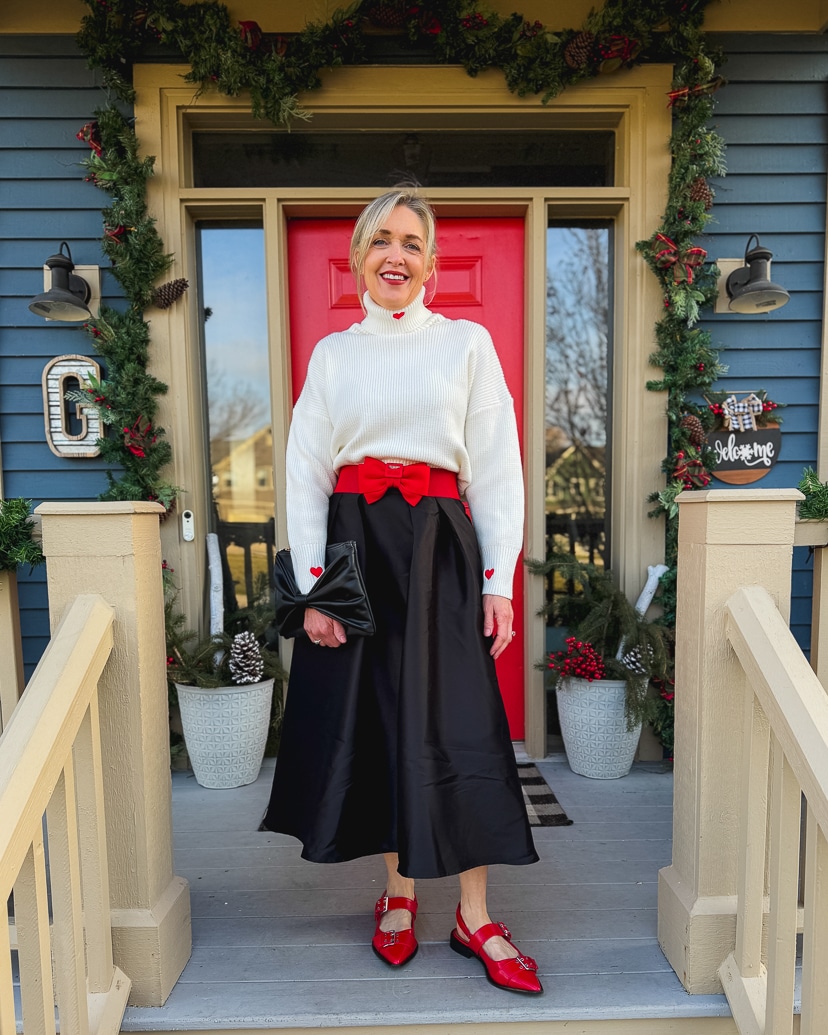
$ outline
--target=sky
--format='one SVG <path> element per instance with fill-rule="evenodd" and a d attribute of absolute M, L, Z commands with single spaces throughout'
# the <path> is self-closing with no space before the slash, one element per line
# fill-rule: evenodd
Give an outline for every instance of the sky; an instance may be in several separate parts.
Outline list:
<path fill-rule="evenodd" d="M 245 229 L 226 228 L 201 230 L 201 256 L 204 305 L 213 311 L 205 326 L 205 344 L 210 396 L 238 388 L 253 402 L 264 402 L 269 408 L 269 377 L 263 228 Z M 256 425 L 241 429 L 242 438 L 256 430 Z"/>

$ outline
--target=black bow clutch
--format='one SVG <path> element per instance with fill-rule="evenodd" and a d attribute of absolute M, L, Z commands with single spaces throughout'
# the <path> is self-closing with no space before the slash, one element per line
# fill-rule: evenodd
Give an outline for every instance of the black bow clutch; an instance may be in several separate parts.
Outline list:
<path fill-rule="evenodd" d="M 342 623 L 348 635 L 365 636 L 374 634 L 375 625 L 358 562 L 355 541 L 327 545 L 326 551 L 326 566 L 307 595 L 299 593 L 295 578 L 290 551 L 282 549 L 276 553 L 274 569 L 275 620 L 281 636 L 290 638 L 304 633 L 304 610 L 310 607 Z"/>

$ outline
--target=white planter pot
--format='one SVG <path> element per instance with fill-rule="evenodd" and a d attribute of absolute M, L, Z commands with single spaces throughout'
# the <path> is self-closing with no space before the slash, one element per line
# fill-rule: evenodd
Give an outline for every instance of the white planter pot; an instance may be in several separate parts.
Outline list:
<path fill-rule="evenodd" d="M 203 787 L 217 789 L 234 788 L 254 782 L 259 774 L 268 733 L 274 680 L 270 679 L 259 683 L 210 689 L 176 684 L 185 741 L 196 780 Z"/>
<path fill-rule="evenodd" d="M 596 779 L 615 779 L 625 776 L 630 770 L 641 732 L 641 723 L 631 731 L 627 730 L 624 703 L 627 684 L 622 680 L 595 680 L 591 682 L 577 678 L 567 678 L 559 682 L 557 689 L 558 711 L 562 735 L 570 768 L 577 774 Z"/>

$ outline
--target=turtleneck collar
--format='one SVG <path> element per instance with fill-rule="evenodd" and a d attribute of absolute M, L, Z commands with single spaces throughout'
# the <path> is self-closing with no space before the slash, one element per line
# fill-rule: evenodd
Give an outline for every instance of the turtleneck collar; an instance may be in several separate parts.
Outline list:
<path fill-rule="evenodd" d="M 423 287 L 416 298 L 404 309 L 394 312 L 376 304 L 366 290 L 363 300 L 367 315 L 358 327 L 367 333 L 387 335 L 392 334 L 404 334 L 420 328 L 434 318 L 434 314 L 424 306 L 425 287 Z"/>

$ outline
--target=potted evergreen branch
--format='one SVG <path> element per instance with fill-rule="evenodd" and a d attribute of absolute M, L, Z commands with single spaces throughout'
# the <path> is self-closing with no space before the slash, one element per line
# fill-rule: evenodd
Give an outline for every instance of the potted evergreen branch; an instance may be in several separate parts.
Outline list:
<path fill-rule="evenodd" d="M 168 679 L 177 696 L 186 747 L 197 783 L 209 788 L 231 788 L 254 782 L 258 776 L 266 746 L 276 739 L 281 718 L 281 694 L 273 694 L 275 682 L 281 684 L 286 676 L 275 649 L 277 638 L 272 622 L 273 610 L 262 597 L 250 607 L 228 616 L 224 633 L 202 639 L 186 628 L 185 616 L 175 610 L 175 596 L 170 596 L 165 605 Z"/>
<path fill-rule="evenodd" d="M 569 631 L 564 649 L 549 653 L 539 664 L 555 682 L 561 730 L 570 767 L 578 774 L 595 778 L 618 778 L 629 773 L 643 723 L 651 709 L 650 680 L 666 678 L 669 665 L 668 644 L 670 629 L 645 618 L 616 585 L 610 571 L 582 562 L 572 555 L 555 552 L 544 562 L 530 562 L 530 571 L 554 578 L 564 592 L 554 594 L 544 613 Z"/>

